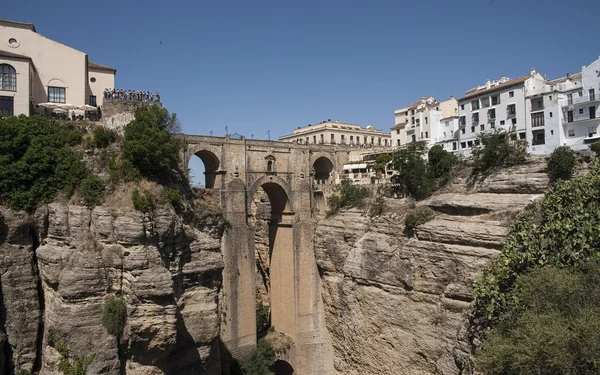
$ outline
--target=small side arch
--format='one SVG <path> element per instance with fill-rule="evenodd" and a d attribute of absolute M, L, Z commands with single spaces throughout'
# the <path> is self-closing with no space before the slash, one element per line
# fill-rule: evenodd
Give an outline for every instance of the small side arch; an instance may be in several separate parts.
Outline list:
<path fill-rule="evenodd" d="M 272 368 L 272 370 L 275 374 L 276 375 L 294 375 L 295 373 L 293 368 L 287 361 L 281 360 L 276 360 Z"/>
<path fill-rule="evenodd" d="M 252 202 L 254 196 L 260 187 L 264 187 L 263 188 L 269 197 L 272 203 L 276 201 L 280 203 L 274 203 L 279 207 L 272 207 L 273 211 L 286 212 L 293 212 L 293 197 L 291 188 L 285 180 L 277 176 L 269 175 L 267 176 L 263 176 L 256 180 L 251 186 L 248 191 L 248 202 Z M 248 206 L 248 212 L 251 212 L 251 208 Z M 285 195 L 285 204 L 283 204 L 284 199 L 283 195 Z M 281 189 L 279 191 L 274 185 Z"/>
<path fill-rule="evenodd" d="M 313 162 L 312 167 L 314 171 L 314 179 L 317 184 L 325 184 L 329 181 L 332 174 L 334 170 L 334 164 L 329 158 L 324 156 L 320 156 Z"/>

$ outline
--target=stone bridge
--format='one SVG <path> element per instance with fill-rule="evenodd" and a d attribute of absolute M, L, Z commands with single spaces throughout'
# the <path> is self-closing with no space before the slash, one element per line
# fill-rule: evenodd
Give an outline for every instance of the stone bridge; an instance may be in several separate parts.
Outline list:
<path fill-rule="evenodd" d="M 343 164 L 348 162 L 351 148 L 342 146 L 305 145 L 272 141 L 189 135 L 181 135 L 184 145 L 182 159 L 185 169 L 194 154 L 205 164 L 206 187 L 219 192 L 222 210 L 231 227 L 225 232 L 222 243 L 224 263 L 221 339 L 233 357 L 246 353 L 256 345 L 256 267 L 251 204 L 259 187 L 266 192 L 271 204 L 271 218 L 269 226 L 269 236 L 271 256 L 270 282 L 271 286 L 271 322 L 276 332 L 282 332 L 294 341 L 286 356 L 296 375 L 333 374 L 333 349 L 330 337 L 325 325 L 324 309 L 321 297 L 321 281 L 314 256 L 313 245 L 317 209 L 323 208 L 326 196 L 343 171 Z"/>

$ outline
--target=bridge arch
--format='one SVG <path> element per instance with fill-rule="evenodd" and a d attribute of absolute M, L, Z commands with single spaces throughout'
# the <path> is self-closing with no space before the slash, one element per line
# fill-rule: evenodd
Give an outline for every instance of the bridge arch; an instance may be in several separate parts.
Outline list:
<path fill-rule="evenodd" d="M 204 166 L 204 172 L 205 188 L 209 189 L 215 187 L 216 183 L 217 171 L 219 171 L 220 165 L 220 160 L 214 152 L 204 149 L 198 150 L 193 153 L 190 158 L 194 155 L 199 158 L 202 162 Z M 189 159 L 188 163 L 189 166 Z"/>
<path fill-rule="evenodd" d="M 312 167 L 314 171 L 314 175 L 315 183 L 320 184 L 325 184 L 329 182 L 332 175 L 334 171 L 334 165 L 332 161 L 328 157 L 324 156 L 320 156 L 313 162 Z"/>
<path fill-rule="evenodd" d="M 263 188 L 269 197 L 272 205 L 273 203 L 272 198 L 278 200 L 278 204 L 282 204 L 284 199 L 282 193 L 285 193 L 285 211 L 280 212 L 293 212 L 293 208 L 294 206 L 292 196 L 292 191 L 288 183 L 280 177 L 272 175 L 265 175 L 254 181 L 248 190 L 248 202 L 251 202 L 258 189 Z M 274 185 L 279 185 L 277 186 L 283 190 L 281 191 L 277 190 Z M 248 207 L 248 212 L 251 212 L 251 207 Z M 264 189 L 263 185 L 267 185 L 267 189 Z"/>
<path fill-rule="evenodd" d="M 283 360 L 276 360 L 272 368 L 272 372 L 273 372 L 277 375 L 291 375 L 295 374 L 294 369 L 287 361 Z"/>

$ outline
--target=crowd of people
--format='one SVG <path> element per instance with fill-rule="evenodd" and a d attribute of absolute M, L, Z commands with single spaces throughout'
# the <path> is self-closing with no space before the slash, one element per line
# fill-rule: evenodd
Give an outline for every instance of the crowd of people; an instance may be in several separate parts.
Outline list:
<path fill-rule="evenodd" d="M 154 93 L 147 91 L 132 90 L 116 89 L 108 89 L 108 88 L 104 90 L 104 99 L 110 99 L 126 101 L 138 101 L 152 103 L 160 103 L 160 96 L 158 92 Z"/>

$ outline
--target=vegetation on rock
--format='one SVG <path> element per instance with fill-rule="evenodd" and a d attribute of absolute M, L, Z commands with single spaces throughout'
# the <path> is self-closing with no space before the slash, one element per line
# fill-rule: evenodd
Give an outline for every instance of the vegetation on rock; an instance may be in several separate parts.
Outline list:
<path fill-rule="evenodd" d="M 428 174 L 435 179 L 441 179 L 445 184 L 451 177 L 453 168 L 458 162 L 456 155 L 445 150 L 440 145 L 433 145 L 428 152 Z"/>
<path fill-rule="evenodd" d="M 595 142 L 590 146 L 591 151 L 595 152 L 596 156 L 596 157 L 600 158 L 600 140 L 599 140 Z"/>
<path fill-rule="evenodd" d="M 86 375 L 89 366 L 93 360 L 95 356 L 93 353 L 91 356 L 85 356 L 75 355 L 71 360 L 69 351 L 65 342 L 59 340 L 54 342 L 54 346 L 59 353 L 61 357 L 59 363 L 58 369 L 65 375 Z"/>
<path fill-rule="evenodd" d="M 257 343 L 256 348 L 252 350 L 249 354 L 242 358 L 238 363 L 241 371 L 240 374 L 247 375 L 275 375 L 271 370 L 275 362 L 276 358 L 272 345 L 264 339 L 260 339 Z"/>
<path fill-rule="evenodd" d="M 548 165 L 548 172 L 551 182 L 555 182 L 559 180 L 567 180 L 571 178 L 577 161 L 575 152 L 569 146 L 562 146 L 555 149 L 551 155 Z"/>
<path fill-rule="evenodd" d="M 183 202 L 183 198 L 181 194 L 178 190 L 174 189 L 169 189 L 167 192 L 167 199 L 171 204 L 174 208 L 178 208 L 182 206 Z"/>
<path fill-rule="evenodd" d="M 108 333 L 119 338 L 125 325 L 126 317 L 126 307 L 124 302 L 122 298 L 113 296 L 108 299 L 104 305 L 102 313 L 102 323 Z"/>
<path fill-rule="evenodd" d="M 328 217 L 337 213 L 342 208 L 346 207 L 349 208 L 353 207 L 362 208 L 365 204 L 365 199 L 370 195 L 369 190 L 361 186 L 355 185 L 348 179 L 343 179 L 339 188 L 339 195 L 335 194 L 329 197 L 327 201 L 330 209 L 327 213 Z"/>
<path fill-rule="evenodd" d="M 413 234 L 415 229 L 420 225 L 427 223 L 435 217 L 435 212 L 430 208 L 426 206 L 419 206 L 414 209 L 406 214 L 405 219 L 405 232 L 411 235 Z"/>
<path fill-rule="evenodd" d="M 76 187 L 87 174 L 81 155 L 71 148 L 81 142 L 81 132 L 74 127 L 45 118 L 36 116 L 27 117 L 26 116 L 0 118 L 0 202 L 7 205 L 16 210 L 31 210 L 40 204 L 48 203 L 54 200 L 58 191 L 63 190 L 67 195 L 71 195 Z"/>
<path fill-rule="evenodd" d="M 383 154 L 376 157 L 375 168 L 377 170 L 384 170 L 387 164 L 393 159 L 391 155 L 386 154 Z"/>
<path fill-rule="evenodd" d="M 137 188 L 132 191 L 132 199 L 133 205 L 135 210 L 140 211 L 146 213 L 151 211 L 154 207 L 154 201 L 151 193 L 146 191 L 142 194 Z"/>
<path fill-rule="evenodd" d="M 80 191 L 84 199 L 87 206 L 92 207 L 97 205 L 100 201 L 105 191 L 104 182 L 97 175 L 93 174 L 89 174 L 86 178 L 82 180 L 80 187 Z"/>
<path fill-rule="evenodd" d="M 478 137 L 476 144 L 472 151 L 475 172 L 485 172 L 494 168 L 518 165 L 524 163 L 527 155 L 526 148 L 526 144 L 522 141 L 518 141 L 514 138 L 514 134 L 501 130 L 493 132 L 481 133 Z"/>
<path fill-rule="evenodd" d="M 117 141 L 117 135 L 114 131 L 101 126 L 99 126 L 93 129 L 93 136 L 92 140 L 87 144 L 91 147 L 100 148 L 105 148 Z"/>

